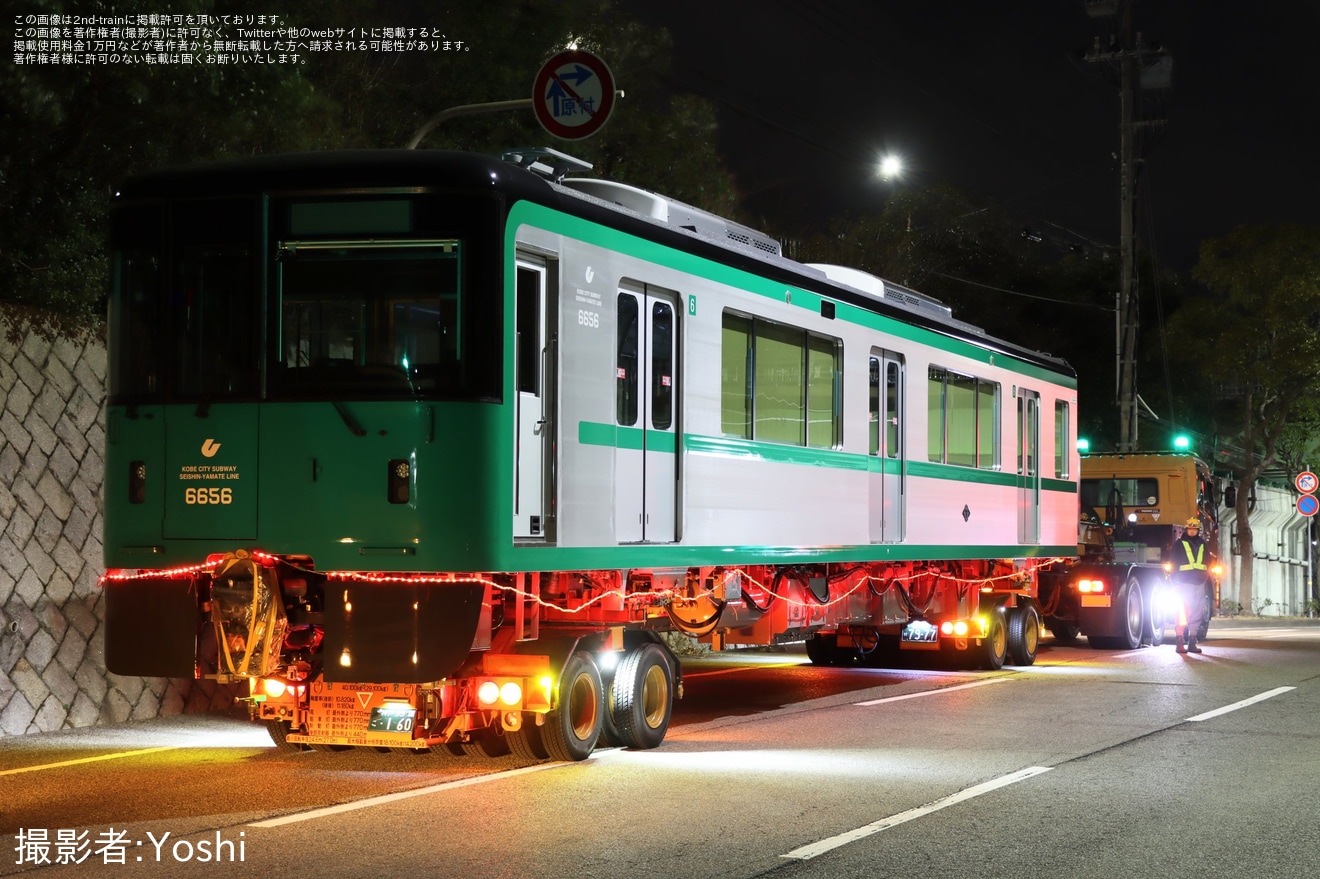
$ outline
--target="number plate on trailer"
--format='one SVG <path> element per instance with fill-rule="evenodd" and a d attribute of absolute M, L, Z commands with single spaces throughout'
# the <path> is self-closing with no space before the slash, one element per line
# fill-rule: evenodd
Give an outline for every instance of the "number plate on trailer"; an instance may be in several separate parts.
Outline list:
<path fill-rule="evenodd" d="M 1080 603 L 1082 607 L 1094 607 L 1107 608 L 1111 606 L 1111 597 L 1107 595 L 1082 595 L 1080 598 Z"/>
<path fill-rule="evenodd" d="M 388 703 L 372 709 L 368 726 L 368 731 L 379 732 L 411 732 L 414 724 L 415 714 L 411 706 L 405 703 Z"/>
<path fill-rule="evenodd" d="M 905 626 L 901 634 L 901 641 L 908 643 L 933 644 L 938 642 L 938 630 L 933 624 L 923 621 L 914 621 Z"/>

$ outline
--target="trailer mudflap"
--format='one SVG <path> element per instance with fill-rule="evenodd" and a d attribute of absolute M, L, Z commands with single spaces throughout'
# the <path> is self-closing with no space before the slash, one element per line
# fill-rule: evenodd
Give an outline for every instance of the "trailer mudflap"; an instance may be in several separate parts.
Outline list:
<path fill-rule="evenodd" d="M 390 681 L 416 684 L 452 677 L 471 652 L 481 612 L 485 586 L 478 582 L 430 582 L 351 582 L 326 584 L 324 677 L 327 682 Z"/>
<path fill-rule="evenodd" d="M 193 678 L 196 672 L 196 641 L 200 618 L 196 589 L 192 580 L 136 577 L 123 579 L 107 579 L 104 585 L 106 605 L 106 627 L 105 658 L 107 670 L 117 675 L 134 676 Z"/>

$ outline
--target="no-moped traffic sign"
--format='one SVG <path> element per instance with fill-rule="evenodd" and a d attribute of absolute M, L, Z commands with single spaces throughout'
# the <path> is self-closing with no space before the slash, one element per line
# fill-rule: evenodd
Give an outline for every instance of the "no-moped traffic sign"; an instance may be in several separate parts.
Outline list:
<path fill-rule="evenodd" d="M 1310 494 L 1315 492 L 1320 485 L 1320 480 L 1314 472 L 1308 470 L 1298 474 L 1295 479 L 1295 485 L 1298 491 L 1303 494 Z"/>
<path fill-rule="evenodd" d="M 595 133 L 605 124 L 616 100 L 613 76 L 604 61 L 590 52 L 574 49 L 558 53 L 544 64 L 534 79 L 532 103 L 536 117 L 545 130 L 555 137 L 570 140 L 583 139 Z"/>

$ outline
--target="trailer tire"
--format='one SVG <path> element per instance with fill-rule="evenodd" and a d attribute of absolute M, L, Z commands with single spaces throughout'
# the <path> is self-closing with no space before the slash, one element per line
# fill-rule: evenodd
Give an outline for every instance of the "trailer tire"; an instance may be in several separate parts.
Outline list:
<path fill-rule="evenodd" d="M 1007 654 L 1008 639 L 1004 623 L 1003 614 L 997 609 L 990 613 L 989 631 L 981 644 L 981 664 L 983 668 L 990 670 L 997 670 L 1003 667 Z"/>
<path fill-rule="evenodd" d="M 508 755 L 512 749 L 506 736 L 492 733 L 488 731 L 474 735 L 469 741 L 461 743 L 461 750 L 465 756 L 494 759 Z"/>
<path fill-rule="evenodd" d="M 602 731 L 605 706 L 602 682 L 598 666 L 587 652 L 575 652 L 566 662 L 561 676 L 558 706 L 547 715 L 546 722 L 541 728 L 541 737 L 550 758 L 563 761 L 579 761 L 587 758 L 593 751 Z"/>
<path fill-rule="evenodd" d="M 836 658 L 837 654 L 837 635 L 833 634 L 825 635 L 817 633 L 807 637 L 805 641 L 806 653 L 810 662 L 817 666 L 827 666 L 837 664 Z"/>
<path fill-rule="evenodd" d="M 1008 615 L 1007 646 L 1013 664 L 1019 666 L 1030 666 L 1034 664 L 1038 650 L 1041 626 L 1039 614 L 1033 604 L 1026 604 L 1009 610 Z"/>
<path fill-rule="evenodd" d="M 658 645 L 649 642 L 640 645 L 625 656 L 616 669 L 610 699 L 612 719 L 620 744 L 631 749 L 648 749 L 656 747 L 663 741 L 672 715 L 674 691 L 674 674 L 665 651 Z"/>
<path fill-rule="evenodd" d="M 550 755 L 544 744 L 540 726 L 535 725 L 534 720 L 529 720 L 519 729 L 510 731 L 504 736 L 507 740 L 512 754 L 519 759 L 538 761 L 548 759 Z"/>
<path fill-rule="evenodd" d="M 287 722 L 279 720 L 266 720 L 266 726 L 271 738 L 274 743 L 276 750 L 288 752 L 298 752 L 302 750 L 300 744 L 287 741 L 287 736 L 291 730 Z"/>

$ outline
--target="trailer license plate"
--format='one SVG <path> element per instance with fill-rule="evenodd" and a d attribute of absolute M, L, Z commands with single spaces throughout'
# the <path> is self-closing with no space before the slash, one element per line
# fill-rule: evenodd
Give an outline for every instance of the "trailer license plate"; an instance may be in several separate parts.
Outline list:
<path fill-rule="evenodd" d="M 386 704 L 372 709 L 368 727 L 368 731 L 385 732 L 412 732 L 415 715 L 413 708 L 407 703 L 397 703 L 387 702 Z"/>
<path fill-rule="evenodd" d="M 938 629 L 931 623 L 924 621 L 915 621 L 906 625 L 902 631 L 901 642 L 930 644 L 938 642 Z"/>

